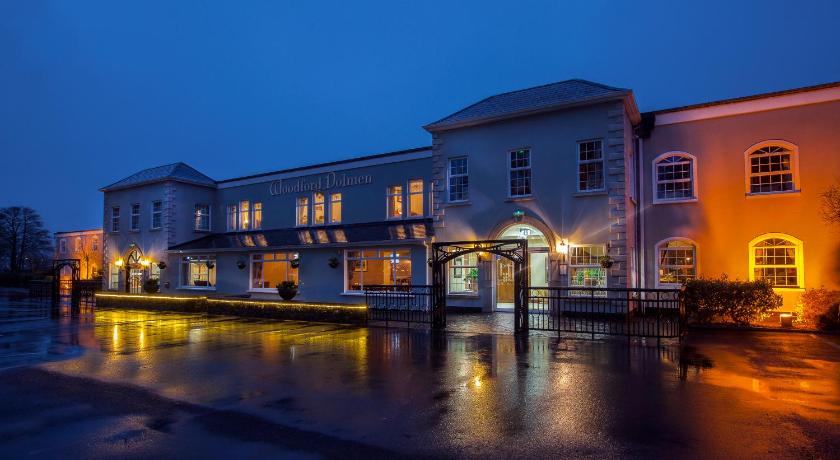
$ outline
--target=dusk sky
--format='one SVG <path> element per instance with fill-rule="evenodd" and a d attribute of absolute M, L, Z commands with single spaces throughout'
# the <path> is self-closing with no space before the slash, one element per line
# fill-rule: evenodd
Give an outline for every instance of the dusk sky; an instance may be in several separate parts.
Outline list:
<path fill-rule="evenodd" d="M 491 94 L 577 77 L 632 89 L 643 111 L 840 80 L 840 7 L 833 1 L 685 2 L 464 2 L 174 1 L 144 2 L 4 0 L 0 10 L 0 206 L 27 205 L 41 211 L 51 232 L 102 226 L 102 196 L 98 189 L 146 167 L 182 161 L 218 179 L 431 144 L 429 135 L 420 127 Z"/>

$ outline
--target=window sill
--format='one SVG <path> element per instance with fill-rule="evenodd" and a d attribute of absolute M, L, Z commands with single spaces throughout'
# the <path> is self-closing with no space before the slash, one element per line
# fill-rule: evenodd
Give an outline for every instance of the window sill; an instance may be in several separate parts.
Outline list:
<path fill-rule="evenodd" d="M 686 199 L 664 200 L 654 200 L 653 203 L 655 205 L 679 204 L 684 203 L 693 203 L 698 202 L 698 198 L 693 198 Z"/>
<path fill-rule="evenodd" d="M 448 202 L 444 203 L 444 207 L 449 207 L 466 206 L 470 206 L 472 203 L 468 200 L 464 200 L 466 201 L 462 201 Z"/>
<path fill-rule="evenodd" d="M 149 231 L 152 232 L 157 232 L 162 231 L 162 227 L 157 227 L 159 228 L 150 228 Z"/>
<path fill-rule="evenodd" d="M 781 196 L 791 196 L 789 195 L 798 196 L 801 194 L 801 190 L 792 190 L 794 191 L 776 192 L 754 193 L 746 193 L 745 196 L 748 199 L 756 199 L 768 197 Z"/>
<path fill-rule="evenodd" d="M 590 191 L 576 192 L 571 195 L 574 197 L 578 197 L 601 196 L 607 196 L 608 192 L 605 190 L 598 190 L 594 191 Z"/>
<path fill-rule="evenodd" d="M 777 288 L 773 287 L 774 292 L 805 292 L 805 288 L 793 287 L 781 287 Z"/>
<path fill-rule="evenodd" d="M 509 197 L 504 201 L 507 202 L 521 202 L 534 201 L 535 199 L 533 195 L 528 195 L 526 196 L 513 197 Z"/>

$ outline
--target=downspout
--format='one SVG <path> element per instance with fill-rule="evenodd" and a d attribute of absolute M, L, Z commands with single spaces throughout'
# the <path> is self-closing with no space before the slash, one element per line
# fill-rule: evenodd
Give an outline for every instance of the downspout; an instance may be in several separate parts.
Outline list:
<path fill-rule="evenodd" d="M 643 184 L 644 184 L 644 138 L 637 136 L 637 165 L 636 184 L 633 184 L 636 188 L 637 203 L 636 234 L 637 268 L 639 276 L 639 287 L 646 288 L 645 237 L 645 208 Z"/>

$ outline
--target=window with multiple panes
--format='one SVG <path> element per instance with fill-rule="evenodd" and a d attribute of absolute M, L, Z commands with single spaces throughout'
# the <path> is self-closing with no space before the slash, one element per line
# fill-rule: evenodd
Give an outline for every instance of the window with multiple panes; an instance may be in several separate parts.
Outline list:
<path fill-rule="evenodd" d="M 237 205 L 227 205 L 227 224 L 226 226 L 228 231 L 237 231 L 238 212 Z"/>
<path fill-rule="evenodd" d="M 196 204 L 195 207 L 194 219 L 195 219 L 194 225 L 194 229 L 198 231 L 210 231 L 210 206 L 205 204 Z"/>
<path fill-rule="evenodd" d="M 162 201 L 158 200 L 152 202 L 151 211 L 151 229 L 160 229 L 162 226 L 162 216 L 163 212 Z"/>
<path fill-rule="evenodd" d="M 751 152 L 748 156 L 749 186 L 749 193 L 755 194 L 766 193 L 790 192 L 795 190 L 795 162 L 793 150 L 781 145 L 766 145 Z"/>
<path fill-rule="evenodd" d="M 250 202 L 246 200 L 239 201 L 238 229 L 242 231 L 246 231 L 251 229 L 251 211 Z"/>
<path fill-rule="evenodd" d="M 391 219 L 396 218 L 401 218 L 403 215 L 403 185 L 394 185 L 387 188 L 386 198 L 387 200 L 387 218 Z"/>
<path fill-rule="evenodd" d="M 365 286 L 379 285 L 398 286 L 406 286 L 411 284 L 411 267 L 410 250 L 406 249 L 391 250 L 393 249 L 377 250 L 372 249 L 368 250 L 354 250 L 345 252 L 345 275 L 347 291 L 363 291 Z"/>
<path fill-rule="evenodd" d="M 686 200 L 695 198 L 695 162 L 694 158 L 686 154 L 668 154 L 655 162 L 655 195 L 657 201 L 675 201 Z"/>
<path fill-rule="evenodd" d="M 252 214 L 251 225 L 252 229 L 256 230 L 261 229 L 262 223 L 262 202 L 254 202 L 252 206 Z"/>
<path fill-rule="evenodd" d="M 592 140 L 586 141 L 578 142 L 578 191 L 584 192 L 589 191 L 599 191 L 605 189 L 604 178 L 604 164 L 601 140 Z"/>
<path fill-rule="evenodd" d="M 661 285 L 679 285 L 696 277 L 696 247 L 691 241 L 683 239 L 674 239 L 658 244 L 658 283 Z"/>
<path fill-rule="evenodd" d="M 301 226 L 309 225 L 309 201 L 308 197 L 298 197 L 296 203 L 296 225 Z"/>
<path fill-rule="evenodd" d="M 140 204 L 136 203 L 131 205 L 130 224 L 130 231 L 140 231 Z"/>
<path fill-rule="evenodd" d="M 797 259 L 802 256 L 796 252 L 801 250 L 801 246 L 794 242 L 783 238 L 775 237 L 762 240 L 752 246 L 753 266 L 753 279 L 770 281 L 776 287 L 796 288 L 801 287 L 799 281 L 799 273 Z"/>
<path fill-rule="evenodd" d="M 77 237 L 75 243 L 75 252 L 81 252 L 83 248 L 83 241 L 82 237 Z"/>
<path fill-rule="evenodd" d="M 182 287 L 205 288 L 215 288 L 216 284 L 216 273 L 215 256 L 199 255 L 181 257 L 181 266 L 180 283 Z"/>
<path fill-rule="evenodd" d="M 276 253 L 254 254 L 251 257 L 251 289 L 265 289 L 274 291 L 280 283 L 287 281 L 291 281 L 298 285 L 298 268 L 292 266 L 292 261 L 298 258 L 298 253 Z"/>
<path fill-rule="evenodd" d="M 117 206 L 111 208 L 111 232 L 120 232 L 120 208 Z"/>
<path fill-rule="evenodd" d="M 569 286 L 576 287 L 599 288 L 603 288 L 607 287 L 607 276 L 606 271 L 600 264 L 600 259 L 606 255 L 606 249 L 604 245 L 578 245 L 569 247 L 569 266 L 568 270 L 569 276 Z M 591 291 L 570 291 L 570 295 L 581 296 L 587 296 L 592 295 L 603 297 L 607 295 L 607 291 L 594 291 L 594 295 Z"/>
<path fill-rule="evenodd" d="M 478 279 L 479 273 L 478 268 L 478 255 L 474 252 L 457 257 L 448 263 L 448 292 L 451 294 L 473 294 L 478 292 Z"/>
<path fill-rule="evenodd" d="M 99 246 L 98 239 L 97 237 L 93 237 L 91 245 L 92 247 L 92 251 L 96 252 L 97 251 L 99 250 Z"/>
<path fill-rule="evenodd" d="M 330 199 L 329 220 L 331 224 L 341 223 L 342 219 L 342 193 L 330 193 Z"/>
<path fill-rule="evenodd" d="M 465 201 L 469 199 L 469 187 L 468 164 L 467 157 L 460 157 L 458 158 L 453 158 L 449 160 L 448 175 L 448 201 L 453 202 Z"/>
<path fill-rule="evenodd" d="M 326 221 L 326 216 L 325 195 L 320 192 L 315 192 L 313 195 L 313 225 L 323 225 Z"/>
<path fill-rule="evenodd" d="M 409 181 L 408 186 L 409 195 L 408 196 L 408 217 L 416 217 L 423 216 L 424 212 L 423 204 L 424 194 L 424 185 L 423 181 L 418 179 Z"/>
<path fill-rule="evenodd" d="M 509 154 L 509 193 L 511 197 L 531 196 L 531 173 L 530 150 L 526 149 L 511 151 Z"/>

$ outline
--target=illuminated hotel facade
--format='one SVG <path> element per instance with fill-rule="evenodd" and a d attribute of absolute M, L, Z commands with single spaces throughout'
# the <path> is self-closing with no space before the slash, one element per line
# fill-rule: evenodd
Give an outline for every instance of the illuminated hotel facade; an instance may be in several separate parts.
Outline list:
<path fill-rule="evenodd" d="M 431 242 L 528 238 L 530 286 L 672 287 L 691 277 L 727 275 L 734 279 L 770 279 L 785 299 L 785 310 L 791 310 L 806 287 L 838 287 L 840 239 L 821 219 L 819 195 L 840 178 L 840 83 L 639 114 L 632 91 L 580 80 L 568 81 L 492 96 L 425 127 L 432 137 L 432 146 L 225 180 L 214 180 L 182 163 L 147 169 L 104 188 L 106 287 L 121 291 L 138 291 L 146 279 L 159 278 L 162 292 L 277 298 L 276 284 L 286 280 L 299 284 L 299 300 L 362 303 L 364 286 L 428 284 Z M 512 265 L 504 259 L 471 254 L 449 262 L 446 279 L 447 305 L 492 310 L 513 307 Z"/>

